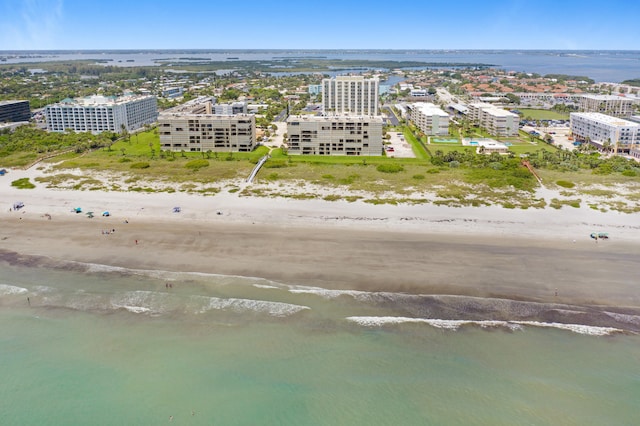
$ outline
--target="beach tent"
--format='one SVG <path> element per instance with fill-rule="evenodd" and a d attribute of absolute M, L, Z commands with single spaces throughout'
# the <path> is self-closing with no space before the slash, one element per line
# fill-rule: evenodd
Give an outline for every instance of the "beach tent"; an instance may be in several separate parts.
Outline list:
<path fill-rule="evenodd" d="M 110 213 L 108 211 L 104 211 L 102 214 L 102 216 L 108 217 L 109 215 L 110 217 Z"/>
<path fill-rule="evenodd" d="M 72 210 L 76 213 L 81 213 L 82 211 L 81 207 L 77 207 Z"/>

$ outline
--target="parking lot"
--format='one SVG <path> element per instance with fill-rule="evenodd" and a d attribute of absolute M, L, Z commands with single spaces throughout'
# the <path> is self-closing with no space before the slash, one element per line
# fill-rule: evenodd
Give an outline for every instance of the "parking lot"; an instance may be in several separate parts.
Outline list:
<path fill-rule="evenodd" d="M 406 141 L 403 134 L 399 132 L 389 132 L 390 139 L 386 140 L 387 144 L 384 145 L 387 157 L 404 158 L 415 158 L 415 154 L 414 154 L 410 144 Z"/>

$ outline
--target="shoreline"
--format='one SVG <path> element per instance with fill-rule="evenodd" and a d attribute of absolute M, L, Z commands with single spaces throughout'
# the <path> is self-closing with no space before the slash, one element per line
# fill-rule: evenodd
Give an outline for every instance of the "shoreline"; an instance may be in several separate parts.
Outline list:
<path fill-rule="evenodd" d="M 210 196 L 181 193 L 144 193 L 60 190 L 40 187 L 28 190 L 12 189 L 6 175 L 0 183 L 1 210 L 0 259 L 11 257 L 10 253 L 128 268 L 207 273 L 263 278 L 293 285 L 311 285 L 329 289 L 503 298 L 522 301 L 640 308 L 640 289 L 634 284 L 640 247 L 640 226 L 634 223 L 637 214 L 596 211 L 588 208 L 511 210 L 498 207 L 451 207 L 430 205 L 376 205 L 360 202 L 247 197 L 225 192 Z M 595 241 L 589 237 L 591 232 L 609 232 L 610 240 Z M 26 206 L 18 211 L 9 211 L 10 205 L 21 200 Z M 31 170 L 16 174 L 32 176 L 42 171 Z M 110 211 L 110 217 L 101 217 L 102 211 Z M 71 212 L 76 207 L 82 207 L 83 213 Z M 85 215 L 92 210 L 95 216 L 92 220 Z M 181 206 L 181 212 L 173 213 L 174 206 Z"/>

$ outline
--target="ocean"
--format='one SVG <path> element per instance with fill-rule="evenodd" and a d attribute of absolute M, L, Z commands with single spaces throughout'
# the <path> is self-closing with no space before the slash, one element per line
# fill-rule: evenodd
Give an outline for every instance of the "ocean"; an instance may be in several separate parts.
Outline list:
<path fill-rule="evenodd" d="M 402 294 L 323 289 L 256 278 L 134 270 L 76 263 L 51 263 L 22 257 L 19 262 L 0 262 L 0 423 L 4 425 L 136 424 L 227 425 L 637 425 L 640 396 L 640 336 L 610 328 L 546 323 L 421 317 L 409 314 L 420 296 Z"/>
<path fill-rule="evenodd" d="M 195 60 L 228 61 L 231 69 L 234 60 L 257 61 L 304 58 L 316 58 L 356 60 L 414 61 L 448 63 L 482 63 L 510 71 L 537 73 L 542 75 L 551 74 L 564 74 L 586 76 L 600 82 L 620 82 L 627 79 L 640 78 L 640 51 L 582 51 L 546 50 L 215 50 L 163 50 L 49 51 L 0 51 L 0 63 L 34 63 L 48 61 L 95 60 L 107 65 L 128 67 L 133 66 L 151 66 L 158 65 L 158 61 L 189 62 Z"/>

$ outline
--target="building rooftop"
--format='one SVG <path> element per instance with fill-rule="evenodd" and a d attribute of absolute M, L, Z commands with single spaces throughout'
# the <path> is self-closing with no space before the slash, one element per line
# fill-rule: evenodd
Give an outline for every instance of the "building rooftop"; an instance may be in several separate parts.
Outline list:
<path fill-rule="evenodd" d="M 431 116 L 435 115 L 444 117 L 448 117 L 449 115 L 433 103 L 422 102 L 418 102 L 411 105 L 412 108 L 419 110 L 422 114 L 427 115 L 431 115 Z"/>
<path fill-rule="evenodd" d="M 602 101 L 613 100 L 628 100 L 632 101 L 632 99 L 627 99 L 625 95 L 607 95 L 589 94 L 586 94 L 582 95 L 582 97 L 590 99 L 598 100 Z"/>
<path fill-rule="evenodd" d="M 95 95 L 82 98 L 66 98 L 59 102 L 52 105 L 77 106 L 112 106 L 120 104 L 125 104 L 132 101 L 152 97 L 151 95 L 127 95 L 119 97 L 109 96 Z"/>
<path fill-rule="evenodd" d="M 347 121 L 375 122 L 383 123 L 383 119 L 382 116 L 366 116 L 344 115 L 323 116 L 309 115 L 291 115 L 287 121 L 297 121 L 320 122 Z"/>
<path fill-rule="evenodd" d="M 0 106 L 5 105 L 13 104 L 18 103 L 27 102 L 29 101 L 23 100 L 3 100 L 1 101 L 0 102 Z"/>
<path fill-rule="evenodd" d="M 595 112 L 574 112 L 570 113 L 570 117 L 576 116 L 586 118 L 595 121 L 616 126 L 629 126 L 636 127 L 640 126 L 638 123 L 628 120 L 604 114 Z"/>

